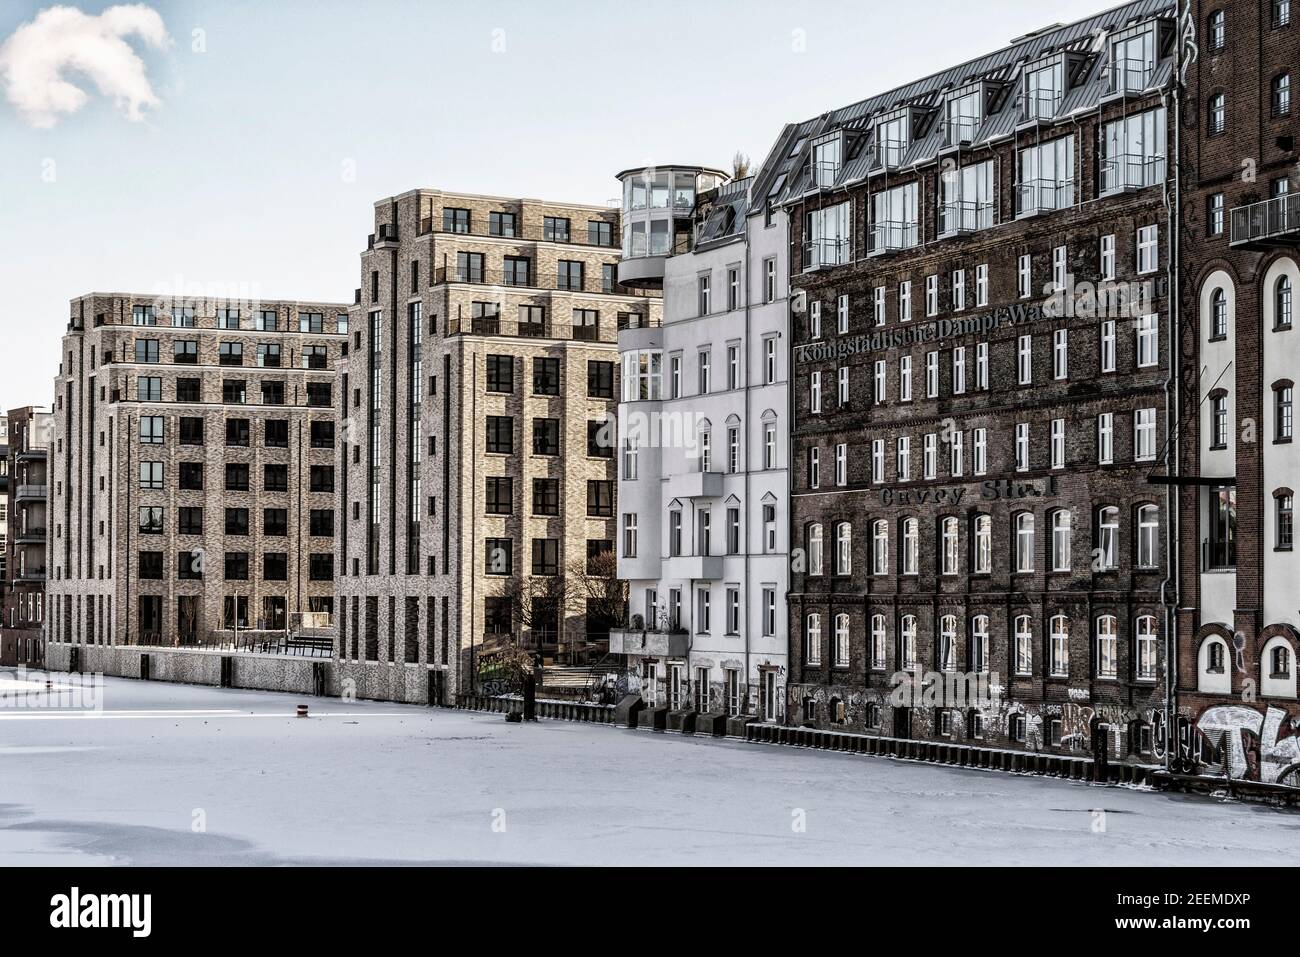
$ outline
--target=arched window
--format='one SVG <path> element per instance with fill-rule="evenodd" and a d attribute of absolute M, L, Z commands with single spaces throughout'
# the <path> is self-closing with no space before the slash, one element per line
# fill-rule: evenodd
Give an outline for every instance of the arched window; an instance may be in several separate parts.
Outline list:
<path fill-rule="evenodd" d="M 1034 568 L 1034 515 L 1029 512 L 1020 512 L 1015 517 L 1015 550 L 1016 560 L 1015 567 L 1017 572 L 1032 572 Z"/>
<path fill-rule="evenodd" d="M 1275 117 L 1287 116 L 1290 112 L 1290 74 L 1282 74 L 1274 78 L 1272 82 L 1272 112 Z"/>
<path fill-rule="evenodd" d="M 807 532 L 808 565 L 809 575 L 818 576 L 824 574 L 823 555 L 823 528 L 821 524 L 815 523 L 809 526 Z"/>
<path fill-rule="evenodd" d="M 882 519 L 872 522 L 872 575 L 888 575 L 888 521 Z"/>
<path fill-rule="evenodd" d="M 805 662 L 810 665 L 821 665 L 821 630 L 819 613 L 814 612 L 807 615 L 806 619 L 805 642 Z"/>
<path fill-rule="evenodd" d="M 835 616 L 834 629 L 834 662 L 837 667 L 847 667 L 849 663 L 849 616 L 843 612 Z"/>
<path fill-rule="evenodd" d="M 836 574 L 842 576 L 850 576 L 852 569 L 852 547 L 851 524 L 846 521 L 838 523 L 835 527 L 835 546 Z"/>
<path fill-rule="evenodd" d="M 992 558 L 991 554 L 992 542 L 992 517 L 986 514 L 975 515 L 973 526 L 973 572 L 977 574 L 987 574 L 991 572 Z"/>
<path fill-rule="evenodd" d="M 1226 98 L 1224 93 L 1215 93 L 1209 99 L 1207 105 L 1207 133 L 1211 135 L 1223 133 L 1226 129 Z"/>
<path fill-rule="evenodd" d="M 1136 565 L 1141 568 L 1156 568 L 1158 563 L 1159 515 L 1158 507 L 1153 504 L 1145 504 L 1138 507 L 1137 516 Z"/>
<path fill-rule="evenodd" d="M 1013 661 L 1014 673 L 1019 676 L 1032 676 L 1032 618 L 1028 615 L 1020 615 L 1015 618 L 1013 634 Z"/>
<path fill-rule="evenodd" d="M 1264 696 L 1292 698 L 1296 698 L 1296 681 L 1293 648 L 1284 636 L 1276 635 L 1265 643 L 1261 657 L 1261 691 Z"/>
<path fill-rule="evenodd" d="M 954 575 L 958 573 L 959 567 L 959 523 L 957 518 L 949 516 L 942 519 L 941 524 L 941 573 L 947 575 Z"/>
<path fill-rule="evenodd" d="M 1064 615 L 1055 615 L 1050 621 L 1049 668 L 1052 677 L 1069 677 L 1069 619 Z"/>
<path fill-rule="evenodd" d="M 911 615 L 904 615 L 900 622 L 899 647 L 899 656 L 900 668 L 909 669 L 916 667 L 916 647 L 917 619 Z"/>
<path fill-rule="evenodd" d="M 957 618 L 952 615 L 945 615 L 940 619 L 939 640 L 937 651 L 937 666 L 940 671 L 956 671 Z"/>
<path fill-rule="evenodd" d="M 886 665 L 886 635 L 885 616 L 881 614 L 874 614 L 871 620 L 871 635 L 870 668 L 875 669 L 884 669 Z"/>
<path fill-rule="evenodd" d="M 1226 44 L 1226 16 L 1224 10 L 1220 9 L 1210 13 L 1207 19 L 1207 47 L 1212 52 L 1222 51 Z"/>
<path fill-rule="evenodd" d="M 1215 288 L 1211 298 L 1211 339 L 1225 339 L 1228 334 L 1228 305 L 1226 292 L 1221 288 Z"/>
<path fill-rule="evenodd" d="M 1119 508 L 1113 506 L 1104 506 L 1097 511 L 1097 532 L 1095 562 L 1098 570 L 1112 570 L 1118 567 Z"/>
<path fill-rule="evenodd" d="M 1154 616 L 1144 615 L 1137 618 L 1135 625 L 1135 643 L 1136 677 L 1140 680 L 1155 680 L 1157 672 L 1157 641 L 1156 620 Z"/>
<path fill-rule="evenodd" d="M 917 518 L 904 518 L 901 524 L 901 572 L 905 575 L 915 575 L 919 573 L 919 545 L 918 522 Z"/>
<path fill-rule="evenodd" d="M 1051 551 L 1052 558 L 1051 567 L 1052 571 L 1069 571 L 1071 564 L 1071 542 L 1072 514 L 1069 509 L 1058 509 L 1052 512 L 1051 527 L 1052 540 Z"/>
<path fill-rule="evenodd" d="M 1118 674 L 1118 638 L 1117 619 L 1111 615 L 1099 616 L 1096 623 L 1096 673 L 1098 678 L 1116 678 Z"/>
<path fill-rule="evenodd" d="M 1293 319 L 1293 307 L 1292 284 L 1289 276 L 1283 275 L 1276 282 L 1274 294 L 1274 328 L 1278 330 L 1291 328 Z"/>
<path fill-rule="evenodd" d="M 1274 440 L 1283 442 L 1292 440 L 1294 431 L 1293 415 L 1294 411 L 1294 386 L 1290 380 L 1280 380 L 1273 384 L 1274 404 Z"/>
<path fill-rule="evenodd" d="M 990 649 L 989 644 L 989 618 L 984 615 L 977 615 L 972 619 L 969 655 L 969 662 L 971 670 L 975 672 L 985 672 L 989 670 Z"/>
<path fill-rule="evenodd" d="M 1211 634 L 1202 641 L 1198 653 L 1198 673 L 1197 690 L 1202 692 L 1226 694 L 1231 693 L 1231 674 L 1227 666 L 1228 654 L 1228 644 L 1221 635 Z"/>
<path fill-rule="evenodd" d="M 1294 546 L 1294 496 L 1290 489 L 1279 489 L 1274 492 L 1275 513 L 1274 532 L 1274 549 L 1282 551 L 1291 551 Z"/>

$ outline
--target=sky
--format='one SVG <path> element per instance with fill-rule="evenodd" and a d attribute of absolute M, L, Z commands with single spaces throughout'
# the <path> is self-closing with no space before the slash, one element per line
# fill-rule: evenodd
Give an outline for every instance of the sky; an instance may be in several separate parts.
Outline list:
<path fill-rule="evenodd" d="M 1030 30 L 1085 17 L 1115 4 L 1106 0 L 814 0 L 543 0 L 159 0 L 125 7 L 103 2 L 48 3 L 0 2 L 0 409 L 50 404 L 70 298 L 92 291 L 156 293 L 198 285 L 257 297 L 350 302 L 376 201 L 416 187 L 596 203 L 617 197 L 616 171 L 639 165 L 682 163 L 727 167 L 738 150 L 761 163 L 784 123 L 806 119 L 999 48 Z"/>

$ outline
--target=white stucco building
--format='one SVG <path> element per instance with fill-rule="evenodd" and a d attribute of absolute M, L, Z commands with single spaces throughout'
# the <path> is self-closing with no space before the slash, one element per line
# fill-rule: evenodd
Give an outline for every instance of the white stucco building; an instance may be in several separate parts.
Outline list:
<path fill-rule="evenodd" d="M 785 215 L 768 211 L 759 191 L 771 178 L 771 161 L 755 176 L 724 183 L 717 171 L 691 167 L 641 169 L 624 172 L 625 245 L 619 281 L 663 284 L 663 326 L 622 330 L 619 336 L 622 370 L 618 488 L 618 564 L 620 577 L 629 581 L 629 623 L 611 636 L 611 651 L 627 654 L 630 684 L 649 706 L 705 714 L 751 715 L 772 722 L 784 717 L 787 643 L 788 372 L 787 231 Z M 657 207 L 655 181 L 681 183 L 689 173 L 698 179 L 686 229 L 682 209 Z M 635 244 L 637 217 L 677 219 L 659 232 L 674 237 L 672 253 L 655 262 L 656 249 Z M 687 196 L 674 188 L 671 203 L 684 206 Z"/>

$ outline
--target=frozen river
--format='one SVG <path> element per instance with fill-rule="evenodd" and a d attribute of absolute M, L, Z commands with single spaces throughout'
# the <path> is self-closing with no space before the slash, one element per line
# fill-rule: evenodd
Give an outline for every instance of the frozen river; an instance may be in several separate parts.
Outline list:
<path fill-rule="evenodd" d="M 105 679 L 101 711 L 12 706 L 17 692 L 12 675 L 0 676 L 0 865 L 438 863 L 842 865 L 864 864 L 1241 865 L 1290 861 L 1300 843 L 1300 814 L 1198 798 L 856 756 L 552 721 L 508 725 L 501 716 L 365 702 Z M 293 716 L 299 703 L 310 705 L 310 718 Z M 40 704 L 45 676 L 31 683 Z"/>

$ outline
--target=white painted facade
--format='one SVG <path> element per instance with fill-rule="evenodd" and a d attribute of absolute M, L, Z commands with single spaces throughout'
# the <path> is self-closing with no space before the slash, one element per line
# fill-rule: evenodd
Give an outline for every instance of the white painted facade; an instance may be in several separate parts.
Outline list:
<path fill-rule="evenodd" d="M 746 215 L 742 224 L 727 235 L 665 260 L 663 327 L 620 331 L 624 390 L 620 410 L 618 574 L 629 581 L 629 627 L 611 637 L 611 648 L 628 654 L 630 680 L 648 703 L 683 710 L 748 714 L 775 721 L 784 717 L 787 645 L 788 531 L 788 232 L 784 216 Z M 748 188 L 749 180 L 722 187 L 723 195 Z M 652 376 L 658 370 L 657 381 L 638 380 L 638 370 Z"/>

